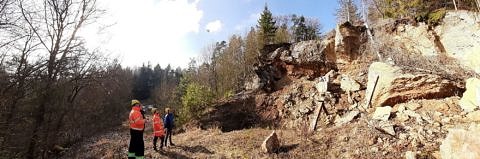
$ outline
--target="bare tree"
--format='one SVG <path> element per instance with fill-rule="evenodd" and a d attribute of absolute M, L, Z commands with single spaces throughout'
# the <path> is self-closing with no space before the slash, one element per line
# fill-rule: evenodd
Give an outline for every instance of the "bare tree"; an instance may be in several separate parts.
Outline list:
<path fill-rule="evenodd" d="M 0 0 L 0 29 L 3 28 L 4 28 L 8 25 L 12 25 L 11 24 L 10 22 L 13 17 L 11 15 L 13 10 L 10 8 L 12 8 L 13 0 Z"/>
<path fill-rule="evenodd" d="M 1 96 L 6 97 L 10 97 L 7 103 L 7 108 L 4 116 L 7 129 L 8 128 L 6 132 L 9 132 L 12 124 L 12 118 L 16 111 L 16 107 L 20 100 L 27 95 L 27 89 L 32 87 L 32 83 L 27 80 L 32 76 L 34 71 L 38 70 L 40 65 L 34 63 L 30 63 L 30 57 L 32 53 L 35 49 L 37 45 L 33 39 L 33 34 L 29 34 L 24 37 L 16 42 L 9 45 L 10 51 L 13 52 L 10 59 L 5 67 L 9 67 L 7 69 L 11 74 L 10 78 L 11 82 L 6 85 L 1 90 Z"/>
<path fill-rule="evenodd" d="M 376 53 L 378 59 L 381 60 L 382 60 L 382 58 L 378 50 L 378 48 L 371 32 L 369 24 L 370 24 L 370 18 L 369 18 L 371 14 L 369 13 L 370 9 L 368 6 L 374 5 L 378 9 L 377 5 L 375 1 L 376 0 L 372 0 L 371 4 L 368 3 L 368 0 L 361 0 L 362 8 L 362 15 L 365 27 L 366 27 L 367 33 L 368 36 L 370 41 L 369 41 L 371 49 Z"/>
<path fill-rule="evenodd" d="M 2 35 L 0 38 L 0 68 L 3 73 L 3 77 L 7 79 L 0 84 L 0 97 L 5 100 L 1 100 L 0 105 L 2 108 L 1 118 L 3 122 L 0 126 L 1 129 L 0 134 L 8 134 L 12 132 L 15 124 L 12 122 L 17 110 L 17 106 L 23 101 L 26 96 L 30 95 L 32 91 L 28 91 L 33 87 L 33 83 L 31 81 L 33 73 L 41 69 L 41 64 L 37 61 L 33 60 L 32 56 L 37 49 L 39 44 L 33 31 L 31 28 L 25 27 L 25 23 L 19 20 L 20 15 L 18 11 L 16 11 L 16 1 L 8 0 L 2 0 L 0 3 L 0 34 Z M 3 149 L 6 143 L 12 135 L 2 135 L 0 147 Z"/>
<path fill-rule="evenodd" d="M 361 22 L 359 13 L 356 5 L 353 0 L 338 0 L 339 6 L 339 7 L 337 10 L 336 17 L 337 15 L 337 22 L 341 23 L 348 22 L 355 24 Z"/>
<path fill-rule="evenodd" d="M 133 74 L 131 70 L 122 68 L 118 63 L 95 50 L 91 50 L 85 47 L 84 39 L 76 34 L 85 26 L 94 22 L 104 12 L 96 8 L 96 0 L 0 0 L 0 69 L 0 109 L 0 148 L 2 152 L 2 157 L 52 158 L 52 150 L 55 146 L 78 140 L 85 136 L 93 135 L 98 129 L 120 125 L 126 107 L 120 107 L 131 95 Z M 90 124 L 95 118 L 106 122 L 95 125 Z"/>
<path fill-rule="evenodd" d="M 44 0 L 40 2 L 31 0 L 20 0 L 18 5 L 22 15 L 23 19 L 33 31 L 41 46 L 40 54 L 46 53 L 45 68 L 45 75 L 42 79 L 44 83 L 42 92 L 40 93 L 38 105 L 34 114 L 34 122 L 31 139 L 28 147 L 27 158 L 34 158 L 40 137 L 39 131 L 45 121 L 45 114 L 53 94 L 55 85 L 63 74 L 63 72 L 67 72 L 69 62 L 78 53 L 77 49 L 81 49 L 83 43 L 76 33 L 85 25 L 94 21 L 98 13 L 95 0 Z"/>

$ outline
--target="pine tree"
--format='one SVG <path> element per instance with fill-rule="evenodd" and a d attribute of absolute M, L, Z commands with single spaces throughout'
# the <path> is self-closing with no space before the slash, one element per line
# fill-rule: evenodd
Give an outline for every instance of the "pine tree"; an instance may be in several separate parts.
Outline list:
<path fill-rule="evenodd" d="M 132 91 L 134 98 L 141 100 L 147 99 L 150 98 L 151 94 L 151 90 L 153 89 L 153 71 L 150 67 L 150 65 L 147 66 L 143 65 L 142 66 L 139 71 L 138 75 L 135 76 L 135 79 L 134 88 Z"/>
<path fill-rule="evenodd" d="M 317 20 L 309 18 L 305 18 L 304 16 L 297 17 L 296 15 L 292 15 L 293 26 L 292 27 L 293 34 L 294 40 L 295 42 L 318 39 L 317 38 L 319 37 L 320 24 Z"/>
<path fill-rule="evenodd" d="M 161 83 L 163 72 L 163 71 L 160 65 L 158 64 L 154 67 L 153 72 L 153 80 L 152 78 L 154 86 L 155 87 L 161 87 Z"/>
<path fill-rule="evenodd" d="M 304 16 L 296 17 L 298 16 L 294 15 L 292 16 L 292 20 L 294 24 L 292 29 L 294 33 L 294 38 L 295 42 L 303 41 L 307 39 L 306 38 L 307 27 L 305 23 L 305 19 Z"/>
<path fill-rule="evenodd" d="M 268 9 L 267 5 L 265 5 L 264 11 L 263 11 L 259 20 L 258 20 L 259 36 L 260 41 L 262 46 L 266 45 L 271 44 L 274 42 L 274 38 L 276 33 L 277 28 L 275 25 L 276 23 L 273 18 L 272 14 Z"/>

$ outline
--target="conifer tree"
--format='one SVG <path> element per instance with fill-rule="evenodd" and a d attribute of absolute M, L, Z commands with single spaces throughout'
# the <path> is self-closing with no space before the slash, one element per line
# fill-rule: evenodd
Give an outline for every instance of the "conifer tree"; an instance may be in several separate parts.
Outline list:
<path fill-rule="evenodd" d="M 274 38 L 276 33 L 277 28 L 275 25 L 276 22 L 274 20 L 272 14 L 268 9 L 267 5 L 265 5 L 264 11 L 263 11 L 259 20 L 258 21 L 259 34 L 259 38 L 261 45 L 262 46 L 266 45 L 271 44 L 274 42 Z"/>

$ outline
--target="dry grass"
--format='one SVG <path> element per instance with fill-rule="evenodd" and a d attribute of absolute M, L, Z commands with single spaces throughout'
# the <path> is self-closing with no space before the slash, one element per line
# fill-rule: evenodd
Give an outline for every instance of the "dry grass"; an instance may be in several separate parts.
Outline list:
<path fill-rule="evenodd" d="M 313 132 L 310 132 L 309 129 L 310 125 L 308 124 L 311 124 L 307 121 L 303 121 L 299 126 L 300 127 L 296 130 L 300 137 L 304 140 L 308 140 L 313 134 Z"/>

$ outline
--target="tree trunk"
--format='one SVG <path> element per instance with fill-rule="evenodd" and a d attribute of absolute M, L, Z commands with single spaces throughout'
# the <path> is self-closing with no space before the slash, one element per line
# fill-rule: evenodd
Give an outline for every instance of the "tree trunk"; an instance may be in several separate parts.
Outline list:
<path fill-rule="evenodd" d="M 478 12 L 480 12 L 480 0 L 476 0 L 475 3 L 476 3 L 477 11 Z"/>
<path fill-rule="evenodd" d="M 453 0 L 453 5 L 454 3 L 455 10 L 457 10 L 457 7 L 456 2 L 457 1 Z"/>
<path fill-rule="evenodd" d="M 350 22 L 351 24 L 350 19 L 350 9 L 348 4 L 350 4 L 350 0 L 347 1 L 349 2 L 345 4 L 345 7 L 347 11 L 346 10 L 347 14 L 347 22 Z"/>
<path fill-rule="evenodd" d="M 380 61 L 382 61 L 382 57 L 379 52 L 375 44 L 375 42 L 373 38 L 373 36 L 370 30 L 368 23 L 368 14 L 369 13 L 365 12 L 366 8 L 365 6 L 366 6 L 364 1 L 362 0 L 362 5 L 365 25 L 367 32 L 367 34 L 371 42 L 370 43 L 372 48 L 375 52 Z M 375 0 L 373 0 L 373 1 L 377 7 L 378 10 L 378 7 L 375 2 Z"/>
<path fill-rule="evenodd" d="M 30 159 L 34 159 L 35 154 L 38 140 L 40 139 L 39 137 L 39 133 L 40 129 L 43 124 L 44 120 L 44 116 L 46 108 L 47 101 L 48 101 L 51 95 L 52 90 L 51 88 L 53 81 L 53 79 L 49 79 L 49 80 L 46 86 L 44 95 L 42 97 L 39 105 L 34 114 L 35 114 L 34 117 L 35 121 L 33 126 L 34 126 L 31 139 L 30 140 L 27 152 L 27 158 Z"/>

